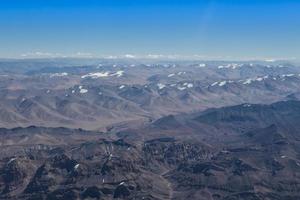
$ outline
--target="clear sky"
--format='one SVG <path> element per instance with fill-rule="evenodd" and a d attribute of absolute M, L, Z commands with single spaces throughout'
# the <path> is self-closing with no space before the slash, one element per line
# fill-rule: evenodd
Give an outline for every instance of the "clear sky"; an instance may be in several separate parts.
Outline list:
<path fill-rule="evenodd" d="M 112 55 L 135 54 L 144 55 L 148 54 L 183 55 L 198 55 L 211 58 L 215 57 L 236 59 L 245 58 L 300 58 L 300 0 L 0 0 L 0 57 L 18 57 L 22 55 L 80 55 Z"/>

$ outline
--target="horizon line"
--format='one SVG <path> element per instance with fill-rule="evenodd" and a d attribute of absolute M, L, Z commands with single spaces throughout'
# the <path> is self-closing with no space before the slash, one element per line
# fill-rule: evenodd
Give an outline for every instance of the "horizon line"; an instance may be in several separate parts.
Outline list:
<path fill-rule="evenodd" d="M 117 60 L 180 60 L 215 61 L 263 61 L 267 62 L 286 61 L 299 61 L 300 58 L 292 57 L 288 57 L 282 58 L 274 56 L 274 57 L 269 56 L 263 57 L 256 57 L 258 56 L 250 57 L 246 57 L 224 56 L 213 56 L 194 54 L 189 55 L 177 54 L 130 54 L 100 55 L 96 55 L 92 53 L 86 53 L 78 52 L 74 54 L 68 54 L 70 55 L 65 54 L 53 53 L 37 52 L 24 53 L 19 56 L 5 57 L 0 57 L 1 60 L 28 60 L 51 59 L 94 59 Z"/>

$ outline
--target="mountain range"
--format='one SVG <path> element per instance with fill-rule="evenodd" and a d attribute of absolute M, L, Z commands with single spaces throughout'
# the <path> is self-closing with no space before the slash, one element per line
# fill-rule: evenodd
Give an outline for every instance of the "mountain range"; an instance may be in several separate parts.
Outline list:
<path fill-rule="evenodd" d="M 172 61 L 149 62 L 116 60 L 94 60 L 84 61 L 48 60 L 28 61 L 0 61 L 0 147 L 0 199 L 151 199 L 160 200 L 169 199 L 230 200 L 300 200 L 300 83 L 300 67 L 286 62 L 270 62 Z"/>

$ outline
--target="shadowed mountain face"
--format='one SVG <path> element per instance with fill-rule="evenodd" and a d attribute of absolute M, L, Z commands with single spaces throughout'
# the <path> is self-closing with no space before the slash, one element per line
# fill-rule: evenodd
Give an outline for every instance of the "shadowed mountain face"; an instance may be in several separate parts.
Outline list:
<path fill-rule="evenodd" d="M 299 117 L 300 101 L 285 101 L 267 105 L 242 104 L 242 105 L 207 110 L 203 112 L 164 117 L 142 128 L 123 130 L 119 132 L 110 132 L 106 133 L 63 128 L 47 128 L 35 127 L 8 129 L 1 129 L 0 186 L 1 199 L 153 199 L 284 199 L 300 199 L 300 147 Z"/>
<path fill-rule="evenodd" d="M 76 61 L 60 60 L 52 61 L 46 60 L 28 61 L 0 61 L 0 199 L 75 199 L 160 199 L 239 200 L 300 200 L 300 68 L 287 63 L 241 62 L 164 62 L 104 60 Z"/>

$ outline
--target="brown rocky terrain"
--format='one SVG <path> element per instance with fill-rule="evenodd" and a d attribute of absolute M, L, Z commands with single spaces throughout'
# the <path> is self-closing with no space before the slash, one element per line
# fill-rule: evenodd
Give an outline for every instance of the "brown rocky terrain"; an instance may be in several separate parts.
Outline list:
<path fill-rule="evenodd" d="M 113 61 L 109 60 L 69 61 L 0 61 L 0 67 L 0 199 L 75 199 L 155 199 L 244 200 L 300 200 L 300 106 L 299 95 L 300 71 L 298 67 L 288 63 L 242 62 L 169 62 Z"/>

